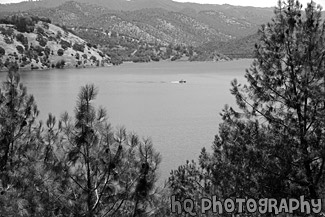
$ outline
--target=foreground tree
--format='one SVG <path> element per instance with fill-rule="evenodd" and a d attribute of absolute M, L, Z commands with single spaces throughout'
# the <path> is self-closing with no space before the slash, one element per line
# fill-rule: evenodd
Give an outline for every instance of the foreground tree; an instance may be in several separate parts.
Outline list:
<path fill-rule="evenodd" d="M 37 108 L 34 100 L 33 96 L 28 95 L 26 89 L 20 82 L 20 77 L 17 72 L 19 67 L 15 64 L 11 64 L 9 68 L 9 72 L 7 77 L 7 81 L 3 82 L 3 88 L 0 93 L 0 122 L 1 126 L 0 131 L 0 150 L 1 154 L 0 165 L 0 172 L 5 173 L 13 168 L 14 168 L 21 153 L 17 153 L 17 151 L 25 147 L 18 147 L 21 145 L 20 143 L 31 129 L 33 123 L 38 114 Z M 5 176 L 4 174 L 1 175 Z"/>
<path fill-rule="evenodd" d="M 57 149 L 66 156 L 61 160 L 65 162 L 66 173 L 68 177 L 68 184 L 69 188 L 66 188 L 65 201 L 70 201 L 69 208 L 74 215 L 91 217 L 96 216 L 145 216 L 146 213 L 155 209 L 145 201 L 149 201 L 150 195 L 153 191 L 156 180 L 156 171 L 160 162 L 160 155 L 154 151 L 153 147 L 150 140 L 141 141 L 135 134 L 128 134 L 124 128 L 118 129 L 115 133 L 107 122 L 106 111 L 101 108 L 96 111 L 92 104 L 98 92 L 93 85 L 85 85 L 80 91 L 76 108 L 74 120 L 66 114 L 64 114 L 61 121 L 62 137 L 62 143 Z"/>
<path fill-rule="evenodd" d="M 48 167 L 52 168 L 54 164 L 50 166 L 49 162 L 53 163 L 53 157 L 50 159 L 53 154 L 52 150 L 46 144 L 43 137 L 44 129 L 41 122 L 36 124 L 38 113 L 36 104 L 32 95 L 28 95 L 26 89 L 20 81 L 20 77 L 18 71 L 18 65 L 12 64 L 9 68 L 7 79 L 3 83 L 0 96 L 0 171 L 0 213 L 4 216 L 56 216 L 51 212 L 55 209 L 52 202 L 53 196 L 49 192 L 53 187 L 53 182 L 49 181 L 50 173 Z M 52 129 L 48 128 L 50 133 Z"/>
<path fill-rule="evenodd" d="M 302 5 L 297 1 L 289 0 L 285 5 L 279 3 L 273 23 L 263 26 L 260 32 L 261 40 L 256 49 L 256 58 L 246 75 L 249 85 L 242 88 L 234 80 L 232 92 L 236 96 L 237 103 L 244 113 L 245 117 L 255 122 L 255 136 L 249 136 L 250 140 L 257 138 L 257 142 L 253 146 L 253 151 L 262 157 L 262 171 L 271 175 L 283 185 L 283 196 L 290 196 L 296 193 L 305 195 L 311 198 L 318 198 L 324 194 L 325 134 L 325 81 L 325 52 L 323 48 L 325 40 L 325 25 L 321 18 L 321 6 L 316 7 L 314 2 L 308 4 L 304 15 L 301 9 Z M 267 141 L 260 141 L 259 132 L 265 133 Z M 216 140 L 216 145 L 222 147 L 223 141 Z M 272 189 L 272 182 L 265 187 Z"/>
<path fill-rule="evenodd" d="M 92 104 L 98 92 L 93 85 L 87 85 L 80 90 L 74 118 L 65 113 L 59 122 L 50 113 L 45 125 L 35 122 L 38 112 L 33 96 L 27 94 L 27 89 L 20 83 L 17 65 L 12 65 L 0 93 L 0 216 L 33 216 L 37 217 L 46 216 L 85 216 L 89 217 L 106 216 L 149 216 L 158 212 L 159 204 L 155 184 L 157 180 L 156 173 L 161 157 L 154 149 L 150 140 L 140 140 L 137 135 L 128 133 L 122 128 L 115 131 L 107 122 L 106 111 L 101 108 L 96 111 Z"/>
<path fill-rule="evenodd" d="M 215 187 L 212 193 L 218 195 L 219 198 L 235 197 L 266 198 L 286 198 L 291 197 L 298 198 L 301 194 L 310 199 L 317 198 L 323 198 L 325 194 L 325 129 L 325 52 L 324 48 L 325 36 L 325 25 L 321 18 L 321 7 L 312 2 L 307 7 L 303 14 L 302 7 L 298 1 L 289 0 L 284 3 L 279 2 L 278 6 L 275 10 L 275 17 L 270 24 L 262 26 L 259 32 L 260 40 L 256 47 L 256 57 L 246 75 L 248 84 L 243 86 L 235 80 L 232 83 L 232 93 L 235 97 L 240 111 L 226 106 L 222 114 L 223 122 L 220 126 L 219 133 L 215 138 L 212 155 L 203 150 L 200 157 L 200 166 L 204 171 L 198 177 L 208 177 Z M 179 176 L 172 175 L 174 181 Z"/>
<path fill-rule="evenodd" d="M 28 173 L 30 178 L 34 178 L 30 172 L 29 168 L 33 163 L 39 139 L 39 129 L 36 125 L 35 122 L 38 112 L 33 96 L 27 94 L 26 88 L 21 84 L 18 72 L 18 66 L 15 64 L 10 64 L 7 79 L 3 83 L 3 87 L 0 91 L 0 190 L 1 194 L 0 207 L 0 212 L 9 216 L 11 215 L 18 216 L 18 214 L 31 212 L 36 206 L 31 205 L 29 210 L 24 206 L 28 204 L 28 193 L 22 191 L 30 185 L 30 180 L 24 178 Z M 30 201 L 32 204 L 36 200 Z M 16 199 L 15 197 L 19 195 Z"/>

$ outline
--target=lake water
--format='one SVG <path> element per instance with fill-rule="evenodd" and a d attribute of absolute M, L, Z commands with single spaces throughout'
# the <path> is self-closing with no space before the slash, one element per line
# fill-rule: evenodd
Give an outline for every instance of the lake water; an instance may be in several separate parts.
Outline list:
<path fill-rule="evenodd" d="M 160 181 L 168 178 L 170 171 L 189 160 L 197 160 L 202 147 L 210 148 L 218 129 L 218 125 L 221 121 L 220 114 L 225 104 L 235 105 L 235 99 L 230 93 L 230 82 L 235 78 L 244 83 L 245 68 L 249 68 L 252 61 L 247 59 L 228 62 L 174 62 L 142 63 L 133 64 L 128 62 L 119 66 L 101 68 L 73 69 L 21 72 L 21 80 L 28 89 L 28 93 L 34 94 L 40 113 L 41 120 L 45 120 L 50 112 L 58 116 L 67 110 L 72 116 L 80 86 L 90 83 L 95 84 L 100 90 L 95 104 L 104 106 L 108 110 L 109 120 L 113 126 L 125 126 L 128 131 L 133 131 L 142 137 L 152 137 L 155 149 L 161 153 L 163 160 L 160 166 Z M 186 84 L 176 84 L 171 82 L 182 79 L 187 80 Z M 7 73 L 0 73 L 1 81 Z"/>

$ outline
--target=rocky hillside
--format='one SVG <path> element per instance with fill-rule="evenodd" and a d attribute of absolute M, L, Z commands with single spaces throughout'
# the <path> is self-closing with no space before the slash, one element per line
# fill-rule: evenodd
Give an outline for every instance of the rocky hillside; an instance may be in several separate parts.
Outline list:
<path fill-rule="evenodd" d="M 9 63 L 10 62 L 17 62 L 22 69 L 39 69 L 73 67 L 102 66 L 110 63 L 110 58 L 96 47 L 77 36 L 57 26 L 50 23 L 48 19 L 43 19 L 36 17 L 11 16 L 0 21 L 0 70 L 5 70 Z"/>

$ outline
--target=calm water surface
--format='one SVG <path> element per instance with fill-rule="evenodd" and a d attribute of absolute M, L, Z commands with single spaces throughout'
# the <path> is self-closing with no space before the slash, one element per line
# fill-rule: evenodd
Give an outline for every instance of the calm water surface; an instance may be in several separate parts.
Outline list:
<path fill-rule="evenodd" d="M 58 116 L 67 110 L 72 116 L 78 93 L 82 85 L 93 83 L 98 87 L 99 93 L 95 104 L 106 107 L 112 126 L 125 126 L 128 131 L 133 131 L 142 137 L 151 137 L 155 148 L 162 154 L 163 160 L 160 166 L 160 180 L 167 179 L 171 170 L 185 163 L 187 159 L 197 159 L 202 147 L 210 149 L 215 135 L 218 131 L 218 125 L 221 121 L 220 114 L 225 104 L 235 105 L 234 97 L 230 93 L 230 82 L 235 78 L 244 83 L 245 68 L 249 68 L 252 60 L 237 60 L 230 62 L 220 62 L 216 63 L 210 62 L 167 62 L 135 64 L 128 63 L 115 67 L 83 69 L 72 69 L 41 71 L 21 72 L 21 78 L 29 93 L 35 96 L 40 112 L 41 119 L 45 120 L 50 112 Z M 170 82 L 182 79 L 186 80 L 187 84 L 175 84 Z M 4 79 L 6 73 L 0 73 L 0 79 Z"/>

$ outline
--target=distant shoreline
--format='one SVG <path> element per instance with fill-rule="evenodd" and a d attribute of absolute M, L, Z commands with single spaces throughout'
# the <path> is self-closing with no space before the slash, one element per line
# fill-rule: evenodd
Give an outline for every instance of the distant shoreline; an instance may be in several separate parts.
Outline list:
<path fill-rule="evenodd" d="M 255 59 L 253 58 L 237 58 L 235 59 L 227 60 L 211 61 L 213 60 L 201 61 L 196 61 L 180 60 L 172 61 L 168 59 L 168 60 L 153 61 L 147 62 L 138 62 L 126 61 L 121 64 L 117 65 L 109 64 L 105 64 L 105 66 L 93 66 L 89 65 L 77 67 L 70 65 L 63 68 L 42 68 L 44 69 L 38 68 L 34 69 L 30 69 L 30 67 L 19 67 L 19 71 L 25 71 L 23 72 L 34 71 L 48 71 L 53 70 L 76 69 L 84 69 L 101 68 L 116 67 L 125 64 L 144 64 L 151 63 L 168 62 L 172 63 L 177 62 L 186 62 L 193 63 L 198 62 L 196 63 L 212 62 L 216 63 L 221 62 L 228 62 L 241 60 L 246 59 Z M 4 68 L 0 69 L 0 72 L 6 72 L 9 70 L 7 69 L 2 69 Z"/>

